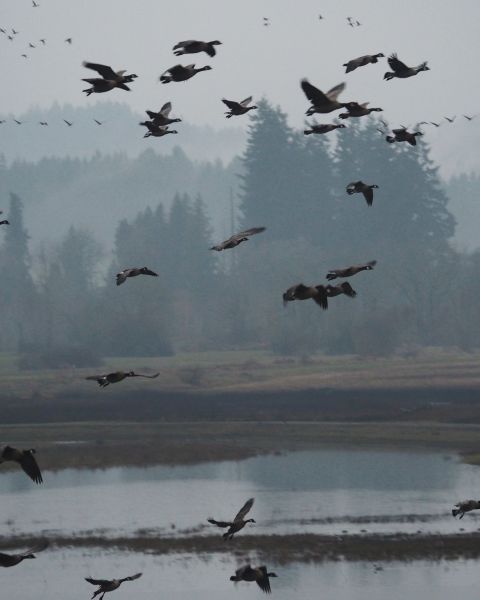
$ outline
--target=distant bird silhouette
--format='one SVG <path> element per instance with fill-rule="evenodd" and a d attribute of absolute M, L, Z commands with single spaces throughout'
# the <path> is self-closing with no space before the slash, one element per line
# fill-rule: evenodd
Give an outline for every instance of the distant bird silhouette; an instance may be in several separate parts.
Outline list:
<path fill-rule="evenodd" d="M 267 17 L 263 17 L 263 25 L 266 26 L 270 26 L 270 19 Z"/>
<path fill-rule="evenodd" d="M 116 72 L 109 66 L 97 63 L 93 63 L 85 61 L 81 64 L 86 68 L 96 71 L 104 79 L 110 81 L 114 81 L 117 83 L 130 83 L 139 76 L 135 74 L 129 74 L 125 75 L 126 70 L 120 70 Z"/>
<path fill-rule="evenodd" d="M 36 48 L 36 46 L 30 42 L 29 43 L 29 47 L 32 48 Z"/>
<path fill-rule="evenodd" d="M 430 70 L 426 61 L 415 67 L 409 67 L 405 65 L 402 61 L 400 61 L 394 52 L 388 59 L 388 63 L 393 72 L 386 72 L 384 75 L 384 79 L 388 81 L 394 78 L 408 78 L 416 75 L 420 72 Z"/>
<path fill-rule="evenodd" d="M 135 277 L 141 275 L 148 275 L 158 277 L 158 274 L 152 271 L 146 267 L 140 268 L 131 268 L 125 269 L 116 274 L 116 282 L 117 286 L 123 283 L 130 277 Z"/>
<path fill-rule="evenodd" d="M 324 134 L 339 128 L 346 128 L 345 124 L 310 124 L 310 129 L 304 130 L 304 135 L 317 134 Z"/>
<path fill-rule="evenodd" d="M 267 228 L 263 227 L 255 227 L 240 232 L 231 236 L 231 237 L 217 245 L 211 247 L 210 250 L 222 251 L 226 249 L 231 249 L 237 246 L 241 243 L 248 240 L 250 236 L 263 232 Z"/>
<path fill-rule="evenodd" d="M 159 377 L 159 373 L 152 375 L 137 374 L 133 371 L 127 372 L 120 371 L 102 375 L 89 376 L 84 379 L 96 381 L 101 387 L 105 387 L 111 384 L 123 381 L 126 378 L 130 377 L 155 378 Z"/>
<path fill-rule="evenodd" d="M 301 88 L 312 106 L 305 113 L 310 116 L 315 113 L 328 113 L 336 110 L 345 107 L 345 103 L 338 102 L 337 99 L 340 94 L 345 88 L 345 83 L 342 83 L 334 87 L 325 93 L 314 86 L 306 79 L 301 79 Z"/>
<path fill-rule="evenodd" d="M 19 33 L 19 31 L 16 31 L 16 30 L 12 28 L 12 30 L 11 30 L 13 35 L 18 35 Z"/>
<path fill-rule="evenodd" d="M 430 122 L 430 124 L 431 124 L 438 128 L 439 127 L 441 126 L 441 123 L 434 122 Z"/>
<path fill-rule="evenodd" d="M 43 480 L 39 467 L 35 459 L 34 454 L 36 453 L 35 449 L 19 450 L 10 446 L 5 446 L 0 452 L 0 464 L 6 462 L 14 462 L 20 465 L 22 469 L 30 478 L 34 483 L 41 484 Z"/>
<path fill-rule="evenodd" d="M 472 116 L 464 115 L 462 116 L 469 121 L 472 121 L 476 116 L 477 115 Z"/>
<path fill-rule="evenodd" d="M 170 118 L 169 115 L 171 111 L 172 107 L 171 102 L 167 102 L 161 107 L 160 111 L 156 112 L 148 110 L 146 110 L 147 115 L 152 119 L 152 124 L 159 126 L 165 126 L 177 122 L 181 122 L 181 118 Z"/>
<path fill-rule="evenodd" d="M 32 0 L 32 7 L 39 7 L 40 5 L 34 0 Z"/>
<path fill-rule="evenodd" d="M 46 45 L 46 40 L 43 38 L 39 40 L 42 44 L 42 45 Z"/>
<path fill-rule="evenodd" d="M 364 55 L 357 58 L 351 60 L 343 64 L 346 69 L 345 73 L 351 72 L 362 66 L 368 65 L 369 64 L 373 64 L 378 62 L 378 58 L 386 56 L 382 53 L 378 53 L 373 55 Z"/>
<path fill-rule="evenodd" d="M 98 126 L 103 125 L 103 122 L 100 121 L 96 119 L 93 119 Z"/>
<path fill-rule="evenodd" d="M 19 125 L 23 124 L 23 122 L 16 119 L 13 119 L 14 122 L 18 125 Z"/>
<path fill-rule="evenodd" d="M 64 122 L 67 126 L 71 127 L 73 124 L 73 122 L 71 122 L 65 119 L 63 119 Z"/>
<path fill-rule="evenodd" d="M 361 193 L 363 194 L 368 206 L 372 206 L 373 202 L 373 189 L 378 188 L 378 185 L 375 184 L 371 185 L 366 184 L 360 180 L 355 182 L 350 183 L 346 188 L 347 194 L 351 195 L 357 193 Z"/>
<path fill-rule="evenodd" d="M 4 34 L 6 34 L 6 30 L 4 28 L 0 28 L 0 32 Z"/>
<path fill-rule="evenodd" d="M 348 112 L 339 114 L 339 118 L 344 119 L 355 117 L 359 117 L 368 115 L 373 112 L 383 112 L 383 108 L 377 107 L 368 108 L 368 102 L 361 104 L 354 102 L 350 102 L 345 105 Z"/>
<path fill-rule="evenodd" d="M 220 41 L 216 40 L 208 42 L 199 41 L 195 40 L 188 40 L 177 43 L 173 48 L 175 56 L 180 56 L 186 54 L 190 54 L 204 52 L 208 54 L 209 56 L 214 57 L 216 53 L 215 46 L 223 44 Z"/>
<path fill-rule="evenodd" d="M 271 588 L 269 578 L 274 577 L 279 577 L 273 572 L 268 572 L 266 565 L 254 568 L 249 564 L 248 564 L 236 570 L 235 575 L 230 577 L 230 580 L 236 582 L 243 581 L 252 582 L 256 582 L 262 591 L 267 594 L 271 593 Z"/>
<path fill-rule="evenodd" d="M 41 121 L 38 123 L 42 126 L 48 126 L 48 122 L 44 121 Z"/>
<path fill-rule="evenodd" d="M 413 146 L 417 144 L 415 137 L 424 135 L 420 131 L 414 132 L 410 132 L 404 127 L 392 130 L 392 135 L 385 136 L 388 143 L 402 142 L 406 142 Z"/>
<path fill-rule="evenodd" d="M 228 531 L 222 536 L 224 540 L 229 540 L 233 539 L 234 534 L 242 529 L 250 522 L 255 524 L 255 519 L 245 519 L 246 514 L 250 511 L 254 503 L 254 498 L 250 498 L 243 506 L 233 519 L 233 521 L 218 521 L 212 518 L 207 519 L 208 522 L 221 528 L 228 528 Z"/>
<path fill-rule="evenodd" d="M 11 41 L 15 40 L 14 39 L 14 37 L 10 35 L 8 35 L 8 39 Z"/>
<path fill-rule="evenodd" d="M 2 120 L 0 120 L 0 124 L 2 124 L 6 123 L 6 120 L 4 119 Z"/>
<path fill-rule="evenodd" d="M 180 82 L 185 81 L 191 78 L 201 71 L 211 70 L 213 68 L 208 65 L 200 68 L 195 68 L 195 64 L 192 64 L 185 66 L 178 64 L 166 70 L 160 77 L 160 81 L 165 84 L 171 82 Z"/>
<path fill-rule="evenodd" d="M 178 134 L 178 130 L 171 130 L 166 126 L 161 126 L 157 125 L 152 121 L 145 121 L 138 123 L 142 126 L 145 126 L 148 130 L 143 137 L 146 138 L 153 136 L 154 137 L 162 137 L 168 134 Z"/>
<path fill-rule="evenodd" d="M 0 567 L 12 567 L 17 565 L 26 559 L 36 559 L 35 554 L 44 550 L 49 546 L 48 541 L 44 541 L 26 551 L 19 554 L 10 554 L 0 553 Z"/>
<path fill-rule="evenodd" d="M 26 59 L 28 58 L 27 54 L 22 54 L 21 56 Z"/>
<path fill-rule="evenodd" d="M 252 100 L 252 96 L 251 96 L 239 102 L 234 101 L 225 99 L 222 99 L 222 102 L 231 110 L 225 112 L 226 118 L 230 118 L 233 116 L 237 116 L 245 114 L 249 111 L 259 108 L 256 105 L 248 106 Z"/>
<path fill-rule="evenodd" d="M 141 577 L 142 573 L 138 573 L 136 574 L 122 579 L 104 580 L 100 580 L 89 578 L 84 579 L 91 584 L 99 587 L 94 593 L 91 600 L 92 600 L 97 596 L 101 594 L 99 600 L 103 600 L 105 593 L 114 591 L 119 588 L 122 583 L 126 581 L 132 581 L 137 579 Z"/>
<path fill-rule="evenodd" d="M 64 40 L 66 44 L 67 43 L 71 45 L 72 43 L 72 38 L 70 37 L 68 38 L 67 38 Z"/>
<path fill-rule="evenodd" d="M 449 123 L 453 123 L 455 121 L 456 117 L 456 116 L 451 117 L 451 118 L 444 116 L 444 119 L 448 121 Z"/>
<path fill-rule="evenodd" d="M 344 278 L 353 276 L 358 273 L 365 270 L 372 270 L 378 261 L 374 260 L 367 263 L 359 265 L 354 265 L 346 268 L 340 269 L 334 269 L 329 271 L 326 276 L 328 282 L 337 278 Z"/>

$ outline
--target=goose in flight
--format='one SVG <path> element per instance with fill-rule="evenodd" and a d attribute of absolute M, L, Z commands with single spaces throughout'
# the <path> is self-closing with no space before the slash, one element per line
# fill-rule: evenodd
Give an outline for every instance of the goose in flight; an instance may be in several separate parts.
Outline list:
<path fill-rule="evenodd" d="M 470 512 L 474 510 L 480 509 L 480 501 L 472 500 L 466 500 L 460 502 L 456 504 L 454 509 L 452 509 L 452 514 L 455 518 L 458 514 L 460 519 L 462 519 L 465 513 Z"/>
<path fill-rule="evenodd" d="M 271 593 L 271 588 L 269 578 L 272 577 L 279 577 L 273 572 L 268 572 L 266 566 L 262 566 L 254 568 L 249 564 L 248 564 L 236 570 L 235 575 L 230 577 L 230 580 L 236 582 L 243 581 L 252 582 L 256 582 L 257 584 L 264 593 Z"/>
<path fill-rule="evenodd" d="M 259 108 L 256 105 L 248 106 L 252 100 L 252 96 L 251 96 L 239 102 L 225 99 L 222 99 L 222 101 L 230 110 L 225 112 L 226 118 L 230 118 L 233 116 L 239 116 L 247 113 L 248 111 L 253 110 Z"/>
<path fill-rule="evenodd" d="M 97 590 L 94 593 L 91 600 L 93 600 L 97 596 L 101 594 L 99 600 L 103 600 L 105 593 L 114 591 L 119 588 L 122 583 L 126 581 L 133 581 L 141 577 L 142 573 L 137 573 L 135 575 L 123 578 L 122 579 L 104 580 L 89 578 L 85 578 L 86 581 L 95 586 L 99 586 Z"/>
<path fill-rule="evenodd" d="M 304 135 L 317 134 L 324 134 L 340 128 L 344 128 L 347 127 L 343 124 L 312 124 L 308 130 L 304 130 Z"/>
<path fill-rule="evenodd" d="M 326 276 L 327 280 L 331 281 L 337 278 L 344 278 L 353 276 L 358 273 L 365 270 L 372 270 L 378 261 L 374 260 L 367 263 L 360 265 L 354 265 L 346 268 L 340 269 L 336 269 L 330 270 Z"/>
<path fill-rule="evenodd" d="M 245 517 L 252 507 L 254 502 L 254 498 L 250 498 L 239 511 L 232 521 L 225 522 L 216 520 L 212 518 L 207 519 L 209 523 L 218 526 L 216 527 L 227 528 L 228 526 L 228 531 L 221 536 L 226 540 L 231 540 L 236 533 L 245 527 L 248 522 L 255 523 L 256 521 L 252 518 L 245 520 Z"/>
<path fill-rule="evenodd" d="M 173 48 L 174 53 L 176 56 L 180 56 L 184 54 L 190 54 L 203 52 L 207 53 L 210 57 L 214 57 L 216 53 L 215 46 L 223 44 L 220 41 L 216 40 L 208 42 L 193 40 L 188 40 L 177 43 Z"/>
<path fill-rule="evenodd" d="M 340 103 L 337 99 L 340 94 L 345 88 L 345 83 L 341 83 L 324 93 L 320 90 L 311 84 L 305 78 L 301 80 L 301 87 L 305 95 L 312 105 L 305 113 L 309 116 L 315 113 L 328 113 L 345 107 L 346 103 Z"/>
<path fill-rule="evenodd" d="M 415 67 L 409 67 L 404 63 L 398 59 L 397 54 L 393 53 L 387 60 L 389 65 L 393 72 L 386 72 L 383 79 L 388 81 L 394 78 L 408 78 L 416 75 L 422 71 L 426 71 L 430 70 L 426 61 Z"/>
<path fill-rule="evenodd" d="M 373 202 L 373 189 L 378 189 L 378 185 L 375 184 L 371 185 L 366 184 L 360 180 L 355 182 L 349 183 L 346 189 L 347 194 L 351 195 L 357 193 L 362 193 L 366 201 L 368 206 L 372 206 Z"/>
<path fill-rule="evenodd" d="M 84 379 L 96 381 L 101 387 L 105 387 L 110 384 L 120 382 L 129 377 L 156 378 L 160 375 L 158 373 L 151 375 L 137 374 L 132 371 L 128 372 L 119 371 L 103 375 L 89 376 Z"/>
<path fill-rule="evenodd" d="M 128 268 L 123 270 L 116 274 L 116 282 L 117 286 L 123 283 L 130 277 L 135 277 L 139 275 L 148 275 L 158 277 L 158 274 L 145 267 L 140 268 Z"/>
<path fill-rule="evenodd" d="M 369 64 L 373 64 L 378 62 L 378 58 L 386 56 L 382 53 L 372 55 L 364 55 L 357 58 L 351 60 L 343 64 L 346 69 L 345 73 L 349 73 L 362 66 L 365 66 Z"/>
<path fill-rule="evenodd" d="M 148 130 L 143 137 L 145 138 L 153 136 L 154 137 L 162 137 L 168 134 L 178 134 L 178 131 L 169 129 L 168 126 L 161 126 L 157 125 L 152 121 L 145 121 L 138 123 L 142 126 L 145 126 Z"/>
<path fill-rule="evenodd" d="M 410 132 L 404 127 L 392 130 L 392 135 L 386 135 L 386 141 L 390 143 L 401 142 L 406 142 L 413 146 L 417 145 L 416 138 L 417 136 L 421 136 L 424 134 L 419 131 L 414 132 Z"/>
<path fill-rule="evenodd" d="M 120 83 L 131 83 L 134 79 L 138 77 L 136 74 L 131 74 L 125 75 L 126 70 L 122 70 L 115 72 L 110 66 L 94 63 L 84 61 L 82 64 L 85 68 L 96 71 L 103 79 Z"/>
<path fill-rule="evenodd" d="M 172 105 L 171 102 L 166 102 L 161 108 L 159 112 L 156 112 L 148 110 L 145 111 L 148 116 L 152 119 L 152 123 L 157 126 L 165 126 L 177 122 L 181 122 L 181 118 L 170 118 L 169 115 L 172 109 Z"/>
<path fill-rule="evenodd" d="M 249 237 L 255 234 L 265 231 L 266 227 L 255 227 L 240 232 L 231 236 L 231 237 L 217 245 L 211 247 L 210 250 L 222 251 L 226 249 L 230 249 L 236 247 L 241 243 L 248 240 Z"/>
<path fill-rule="evenodd" d="M 165 84 L 173 81 L 176 82 L 180 82 L 185 81 L 191 78 L 201 71 L 205 71 L 213 69 L 209 65 L 199 68 L 195 68 L 195 64 L 191 64 L 186 66 L 176 65 L 166 70 L 160 77 L 160 81 Z"/>
<path fill-rule="evenodd" d="M 380 112 L 384 110 L 379 107 L 374 107 L 368 108 L 369 101 L 362 104 L 359 104 L 355 102 L 346 103 L 346 107 L 348 112 L 344 113 L 340 113 L 339 116 L 341 119 L 345 119 L 353 117 L 359 117 L 368 115 L 373 112 Z"/>
<path fill-rule="evenodd" d="M 0 464 L 6 462 L 16 462 L 34 483 L 38 484 L 44 483 L 41 472 L 34 455 L 37 451 L 35 449 L 19 450 L 7 445 L 0 451 Z"/>
<path fill-rule="evenodd" d="M 12 567 L 17 565 L 26 559 L 36 559 L 35 553 L 41 552 L 47 548 L 49 544 L 48 541 L 44 541 L 24 552 L 17 554 L 12 554 L 0 553 L 0 567 L 6 567 L 4 568 Z"/>

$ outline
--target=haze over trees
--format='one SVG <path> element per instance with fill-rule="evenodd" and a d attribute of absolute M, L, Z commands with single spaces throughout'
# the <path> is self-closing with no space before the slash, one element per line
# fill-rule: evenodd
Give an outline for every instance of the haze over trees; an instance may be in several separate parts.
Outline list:
<path fill-rule="evenodd" d="M 476 298 L 480 268 L 480 253 L 462 254 L 451 244 L 456 225 L 436 168 L 429 157 L 429 145 L 421 139 L 417 148 L 387 145 L 373 118 L 351 123 L 337 135 L 309 136 L 289 127 L 282 111 L 263 100 L 250 119 L 247 145 L 241 160 L 230 165 L 196 165 L 180 151 L 163 158 L 147 151 L 137 159 L 98 156 L 95 160 L 48 159 L 34 165 L 3 166 L 2 197 L 12 190 L 9 210 L 5 211 L 12 225 L 1 230 L 0 350 L 21 352 L 26 366 L 45 364 L 47 349 L 60 359 L 52 362 L 81 365 L 84 359 L 116 355 L 168 355 L 178 351 L 254 347 L 287 354 L 307 355 L 313 352 L 383 354 L 423 345 L 456 345 L 468 350 L 478 346 L 480 322 Z M 65 198 L 74 195 L 81 209 L 86 207 L 97 227 L 71 226 L 56 243 L 31 249 L 23 219 L 21 198 L 49 188 L 62 172 Z M 294 283 L 323 284 L 328 270 L 377 258 L 376 270 L 358 274 L 350 282 L 358 294 L 356 298 L 338 297 L 324 313 L 312 302 L 298 302 L 282 307 L 282 293 Z M 234 249 L 217 254 L 208 248 L 234 230 L 265 225 L 268 230 Z M 160 274 L 158 278 L 138 277 L 116 288 L 114 273 L 131 266 L 147 266 Z M 372 207 L 367 206 L 362 195 L 347 196 L 345 185 L 359 179 L 378 185 Z M 103 227 L 115 229 L 112 254 L 96 238 Z M 183 189 L 174 173 L 186 175 Z"/>

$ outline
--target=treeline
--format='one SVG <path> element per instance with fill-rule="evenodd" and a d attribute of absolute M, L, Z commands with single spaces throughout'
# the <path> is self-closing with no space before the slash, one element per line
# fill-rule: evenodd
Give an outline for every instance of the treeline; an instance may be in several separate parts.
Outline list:
<path fill-rule="evenodd" d="M 76 364 L 104 355 L 168 355 L 176 351 L 260 347 L 281 353 L 307 356 L 316 351 L 381 355 L 426 345 L 458 346 L 468 350 L 479 346 L 480 310 L 476 300 L 480 267 L 480 253 L 466 255 L 454 250 L 450 243 L 456 227 L 436 170 L 429 157 L 428 145 L 422 140 L 416 148 L 387 144 L 373 119 L 350 124 L 336 136 L 307 136 L 289 127 L 282 112 L 263 101 L 251 120 L 247 146 L 241 162 L 241 201 L 231 216 L 235 229 L 264 225 L 268 230 L 232 250 L 216 253 L 208 250 L 214 240 L 206 201 L 199 195 L 176 194 L 167 208 L 160 202 L 117 224 L 112 262 L 105 278 L 98 266 L 105 257 L 93 235 L 73 225 L 61 242 L 30 257 L 20 198 L 12 194 L 0 257 L 0 350 L 21 351 L 25 367 L 44 363 L 48 355 L 53 363 Z M 350 281 L 359 294 L 354 300 L 342 296 L 332 299 L 326 313 L 311 301 L 282 306 L 282 292 L 294 283 L 323 284 L 327 270 L 374 259 L 379 261 L 374 271 L 359 274 Z M 346 196 L 345 185 L 358 179 L 380 186 L 370 209 L 361 195 Z M 114 274 L 129 266 L 147 266 L 160 274 L 159 278 L 137 277 L 116 288 Z"/>

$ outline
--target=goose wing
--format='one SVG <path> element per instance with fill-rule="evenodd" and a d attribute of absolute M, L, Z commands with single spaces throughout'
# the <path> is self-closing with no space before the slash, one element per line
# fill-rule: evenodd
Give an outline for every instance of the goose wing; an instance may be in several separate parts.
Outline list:
<path fill-rule="evenodd" d="M 243 100 L 239 103 L 241 106 L 245 107 L 251 102 L 253 97 L 251 96 Z"/>
<path fill-rule="evenodd" d="M 207 521 L 212 524 L 218 526 L 216 527 L 225 528 L 229 527 L 234 523 L 230 522 L 226 522 L 218 521 L 212 518 L 208 518 Z"/>
<path fill-rule="evenodd" d="M 134 374 L 130 376 L 132 376 L 136 377 L 151 378 L 156 378 L 158 377 L 160 373 L 159 372 L 152 375 L 140 374 Z"/>
<path fill-rule="evenodd" d="M 19 463 L 24 472 L 29 476 L 31 480 L 40 485 L 43 481 L 42 475 L 38 465 L 32 451 L 28 451 L 23 453 Z"/>
<path fill-rule="evenodd" d="M 317 285 L 315 289 L 317 290 L 317 294 L 313 296 L 313 300 L 324 310 L 328 310 L 328 299 L 327 292 L 325 286 L 321 285 Z"/>
<path fill-rule="evenodd" d="M 335 101 L 336 101 L 340 93 L 343 92 L 346 86 L 345 82 L 343 82 L 339 84 L 330 89 L 326 94 L 326 95 L 330 100 Z"/>
<path fill-rule="evenodd" d="M 254 498 L 250 498 L 243 506 L 237 514 L 234 519 L 234 522 L 237 522 L 243 520 L 246 515 L 250 510 L 252 507 L 254 503 Z"/>
<path fill-rule="evenodd" d="M 108 584 L 112 582 L 109 580 L 104 580 L 89 578 L 85 578 L 86 581 L 93 585 L 98 586 L 103 586 Z"/>
<path fill-rule="evenodd" d="M 301 79 L 301 87 L 308 100 L 315 106 L 329 105 L 331 99 L 320 90 L 311 84 L 309 82 L 307 79 Z"/>
<path fill-rule="evenodd" d="M 367 189 L 363 190 L 363 194 L 366 200 L 368 206 L 372 206 L 373 202 L 373 190 L 370 188 L 365 188 Z"/>
<path fill-rule="evenodd" d="M 348 282 L 345 282 L 340 285 L 340 286 L 344 294 L 352 298 L 356 296 L 356 292 L 355 291 Z"/>
<path fill-rule="evenodd" d="M 159 111 L 163 116 L 168 117 L 169 113 L 171 112 L 172 106 L 171 102 L 166 102 Z"/>
<path fill-rule="evenodd" d="M 393 53 L 389 58 L 388 56 L 388 63 L 391 69 L 396 73 L 401 72 L 402 72 L 409 69 L 408 68 L 403 62 L 398 59 L 397 54 Z"/>
<path fill-rule="evenodd" d="M 155 272 L 147 268 L 143 272 L 142 270 L 142 274 L 153 276 L 157 276 L 159 275 Z"/>
<path fill-rule="evenodd" d="M 242 107 L 240 102 L 224 99 L 222 99 L 222 101 L 229 109 L 234 110 Z"/>
<path fill-rule="evenodd" d="M 123 271 L 116 274 L 116 285 L 118 286 L 125 282 L 128 276 L 127 271 Z M 152 125 L 145 121 L 144 125 L 151 131 L 151 127 L 148 125 Z"/>
<path fill-rule="evenodd" d="M 259 575 L 256 580 L 257 584 L 264 593 L 271 593 L 271 588 L 266 566 L 261 566 L 256 569 Z"/>
<path fill-rule="evenodd" d="M 266 230 L 266 227 L 254 227 L 240 232 L 236 234 L 229 239 L 235 239 L 239 238 L 246 237 L 260 233 Z"/>
<path fill-rule="evenodd" d="M 123 578 L 121 581 L 132 581 L 137 579 L 141 577 L 142 575 L 142 573 L 137 573 L 137 574 Z"/>
<path fill-rule="evenodd" d="M 180 75 L 184 75 L 186 71 L 189 71 L 192 65 L 185 67 L 182 65 L 178 64 L 166 70 L 162 75 L 170 74 L 173 76 Z"/>
<path fill-rule="evenodd" d="M 30 554 L 33 554 L 38 553 L 44 550 L 49 546 L 49 542 L 47 540 L 43 540 L 45 541 L 40 542 L 36 545 L 21 553 L 20 556 L 26 556 Z"/>
<path fill-rule="evenodd" d="M 103 64 L 92 63 L 84 61 L 82 64 L 84 67 L 95 71 L 101 75 L 104 79 L 113 80 L 117 78 L 117 75 L 110 66 L 102 65 Z"/>

